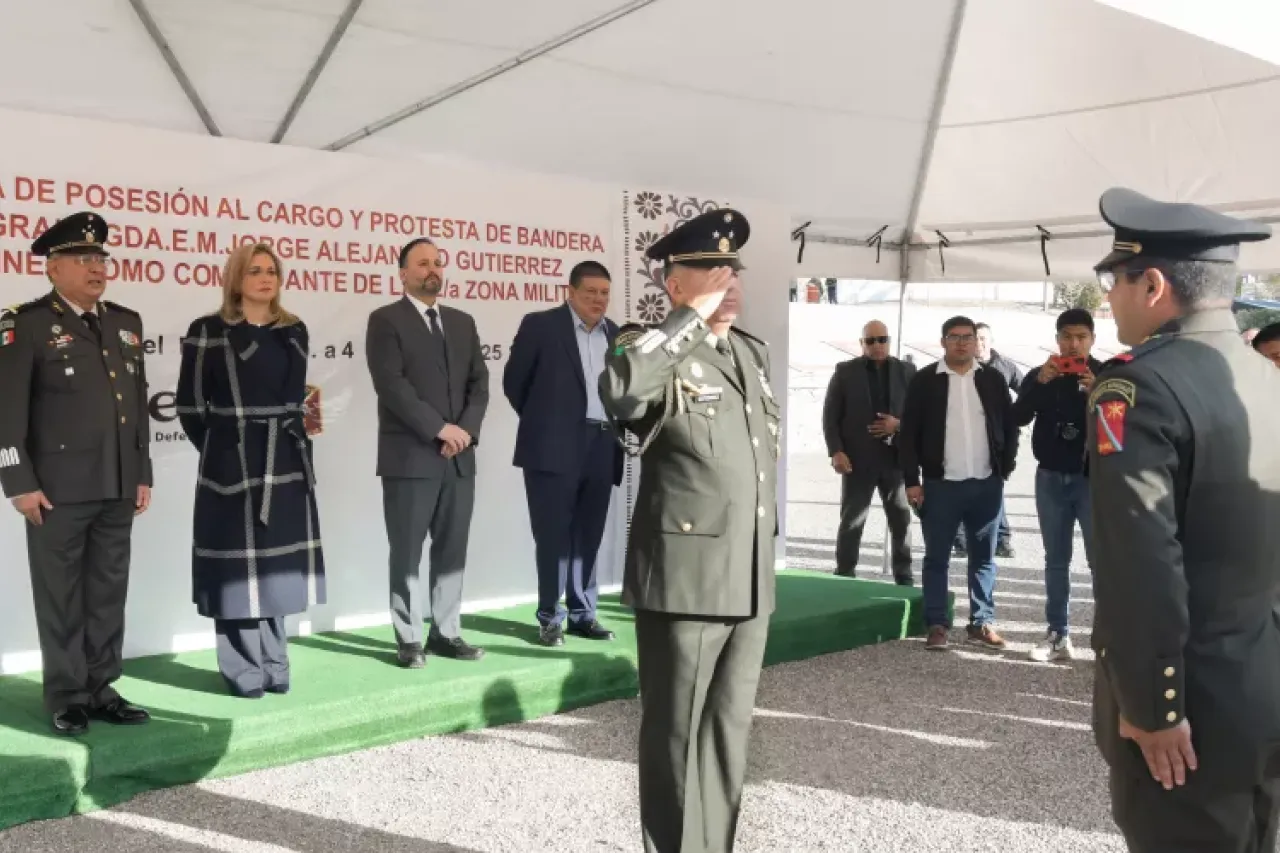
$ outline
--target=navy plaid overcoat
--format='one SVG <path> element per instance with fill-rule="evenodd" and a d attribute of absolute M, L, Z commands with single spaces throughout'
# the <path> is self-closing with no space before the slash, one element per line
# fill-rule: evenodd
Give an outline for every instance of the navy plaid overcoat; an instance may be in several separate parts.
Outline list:
<path fill-rule="evenodd" d="M 314 487 L 311 441 L 303 426 L 309 339 L 304 323 L 258 327 L 244 322 L 228 323 L 214 314 L 193 321 L 184 339 L 176 405 L 185 433 L 200 454 L 194 511 L 193 556 L 193 599 L 200 614 L 215 619 L 264 619 L 298 613 L 325 600 L 324 565 Z"/>

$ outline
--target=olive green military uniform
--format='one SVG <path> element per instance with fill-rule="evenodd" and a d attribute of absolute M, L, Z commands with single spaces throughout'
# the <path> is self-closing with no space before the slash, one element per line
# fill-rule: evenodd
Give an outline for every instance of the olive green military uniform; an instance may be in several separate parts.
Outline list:
<path fill-rule="evenodd" d="M 735 328 L 725 340 L 716 339 L 694 309 L 678 306 L 657 328 L 621 330 L 601 378 L 601 398 L 610 415 L 646 439 L 625 564 L 623 603 L 635 609 L 642 711 L 639 758 L 641 816 L 646 849 L 655 853 L 729 851 L 733 846 L 745 771 L 752 714 L 774 598 L 774 551 L 777 532 L 776 487 L 780 411 L 769 384 L 769 359 L 765 343 Z"/>
<path fill-rule="evenodd" d="M 1090 397 L 1089 476 L 1093 509 L 1096 615 L 1092 642 L 1096 655 L 1094 721 L 1097 744 L 1112 769 L 1113 813 L 1133 852 L 1268 853 L 1274 850 L 1280 795 L 1280 441 L 1280 372 L 1242 343 L 1232 313 L 1224 309 L 1193 312 L 1163 327 L 1129 353 L 1103 366 Z M 1183 786 L 1167 791 L 1153 779 L 1138 745 L 1119 736 L 1120 716 L 1142 731 L 1156 732 L 1189 722 L 1198 763 Z M 1161 243 L 1157 222 L 1175 212 L 1184 231 L 1196 211 L 1180 210 L 1111 210 L 1110 222 L 1138 221 L 1126 230 L 1117 225 L 1120 261 L 1142 254 L 1198 260 L 1213 251 L 1182 248 L 1191 236 L 1179 234 L 1179 251 Z M 1228 225 L 1210 218 L 1201 229 L 1221 228 L 1230 237 Z"/>
<path fill-rule="evenodd" d="M 142 322 L 136 313 L 110 302 L 100 302 L 96 310 L 98 332 L 60 295 L 55 292 L 0 314 L 0 485 L 7 499 L 41 490 L 54 508 L 44 511 L 42 525 L 26 524 L 29 563 L 43 665 L 44 698 L 47 708 L 55 714 L 70 707 L 103 708 L 120 699 L 111 685 L 120 676 L 131 534 L 139 484 L 151 485 Z"/>

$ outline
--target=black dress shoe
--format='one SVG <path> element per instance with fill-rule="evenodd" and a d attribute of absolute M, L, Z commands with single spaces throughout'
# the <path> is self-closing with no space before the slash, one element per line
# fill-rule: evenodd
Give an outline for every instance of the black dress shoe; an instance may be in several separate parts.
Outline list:
<path fill-rule="evenodd" d="M 446 638 L 442 635 L 432 633 L 428 637 L 425 648 L 426 652 L 444 657 L 467 661 L 476 661 L 484 657 L 484 650 L 466 643 L 461 637 Z"/>
<path fill-rule="evenodd" d="M 552 625 L 541 626 L 539 632 L 539 643 L 544 646 L 551 647 L 564 646 L 563 628 L 558 624 Z"/>
<path fill-rule="evenodd" d="M 895 576 L 895 583 L 900 586 L 910 587 L 914 586 L 914 577 L 910 574 L 906 574 Z"/>
<path fill-rule="evenodd" d="M 88 714 L 85 708 L 81 706 L 72 706 L 64 710 L 54 713 L 52 717 L 52 729 L 57 734 L 67 736 L 73 736 L 81 734 L 88 730 L 90 721 Z"/>
<path fill-rule="evenodd" d="M 415 646 L 403 646 L 398 649 L 397 654 L 398 663 L 404 668 L 411 669 L 420 669 L 424 668 L 426 663 L 424 653 L 422 649 Z"/>
<path fill-rule="evenodd" d="M 596 619 L 589 622 L 578 624 L 570 624 L 567 632 L 575 636 L 593 640 L 602 640 L 606 641 L 615 639 L 615 633 L 602 626 Z"/>
<path fill-rule="evenodd" d="M 150 714 L 145 710 L 131 704 L 121 696 L 102 706 L 96 707 L 89 710 L 89 715 L 92 719 L 115 725 L 140 725 L 150 722 Z"/>
<path fill-rule="evenodd" d="M 1016 554 L 1010 543 L 1006 542 L 997 544 L 996 556 L 1000 558 L 1014 558 Z"/>

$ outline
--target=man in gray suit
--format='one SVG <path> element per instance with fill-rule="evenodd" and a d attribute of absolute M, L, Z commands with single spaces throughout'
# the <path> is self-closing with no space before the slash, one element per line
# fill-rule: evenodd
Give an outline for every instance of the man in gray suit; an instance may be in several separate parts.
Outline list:
<path fill-rule="evenodd" d="M 898 461 L 895 443 L 907 387 L 917 368 L 889 355 L 890 337 L 884 322 L 872 321 L 865 325 L 861 340 L 864 356 L 839 363 L 830 381 L 823 408 L 824 434 L 833 469 L 842 476 L 841 514 L 836 546 L 836 574 L 854 577 L 873 492 L 879 492 L 892 537 L 892 567 L 896 583 L 909 586 L 913 584 L 912 559 L 908 538 L 911 514 Z"/>
<path fill-rule="evenodd" d="M 391 606 L 400 665 L 414 670 L 425 666 L 425 651 L 463 660 L 479 660 L 484 651 L 466 643 L 460 636 L 460 611 L 468 538 L 475 496 L 475 448 L 489 399 L 488 370 L 473 317 L 463 311 L 436 304 L 443 282 L 439 249 L 428 239 L 413 240 L 400 251 L 399 266 L 405 297 L 370 314 L 367 331 L 366 358 L 378 400 L 379 431 L 377 473 L 382 478 L 384 514 L 390 548 Z M 430 633 L 423 647 L 423 610 L 419 587 L 420 560 L 428 532 L 431 537 L 429 579 Z"/>

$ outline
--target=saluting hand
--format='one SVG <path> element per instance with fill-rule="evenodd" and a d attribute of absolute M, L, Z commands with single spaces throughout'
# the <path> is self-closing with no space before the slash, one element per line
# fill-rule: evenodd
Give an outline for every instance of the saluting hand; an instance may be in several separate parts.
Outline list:
<path fill-rule="evenodd" d="M 135 517 L 140 515 L 148 509 L 151 501 L 151 486 L 140 484 L 137 489 L 135 508 Z"/>
<path fill-rule="evenodd" d="M 1122 738 L 1133 740 L 1140 748 L 1154 779 L 1167 790 L 1172 790 L 1175 785 L 1180 786 L 1185 784 L 1187 772 L 1197 770 L 1198 764 L 1192 741 L 1192 731 L 1189 723 L 1185 718 L 1175 727 L 1158 732 L 1146 732 L 1134 726 L 1121 716 L 1119 720 L 1119 733 Z"/>
<path fill-rule="evenodd" d="M 53 506 L 41 490 L 14 497 L 11 501 L 17 511 L 23 514 L 32 525 L 39 526 L 43 523 L 43 517 L 42 510 L 52 510 Z"/>

